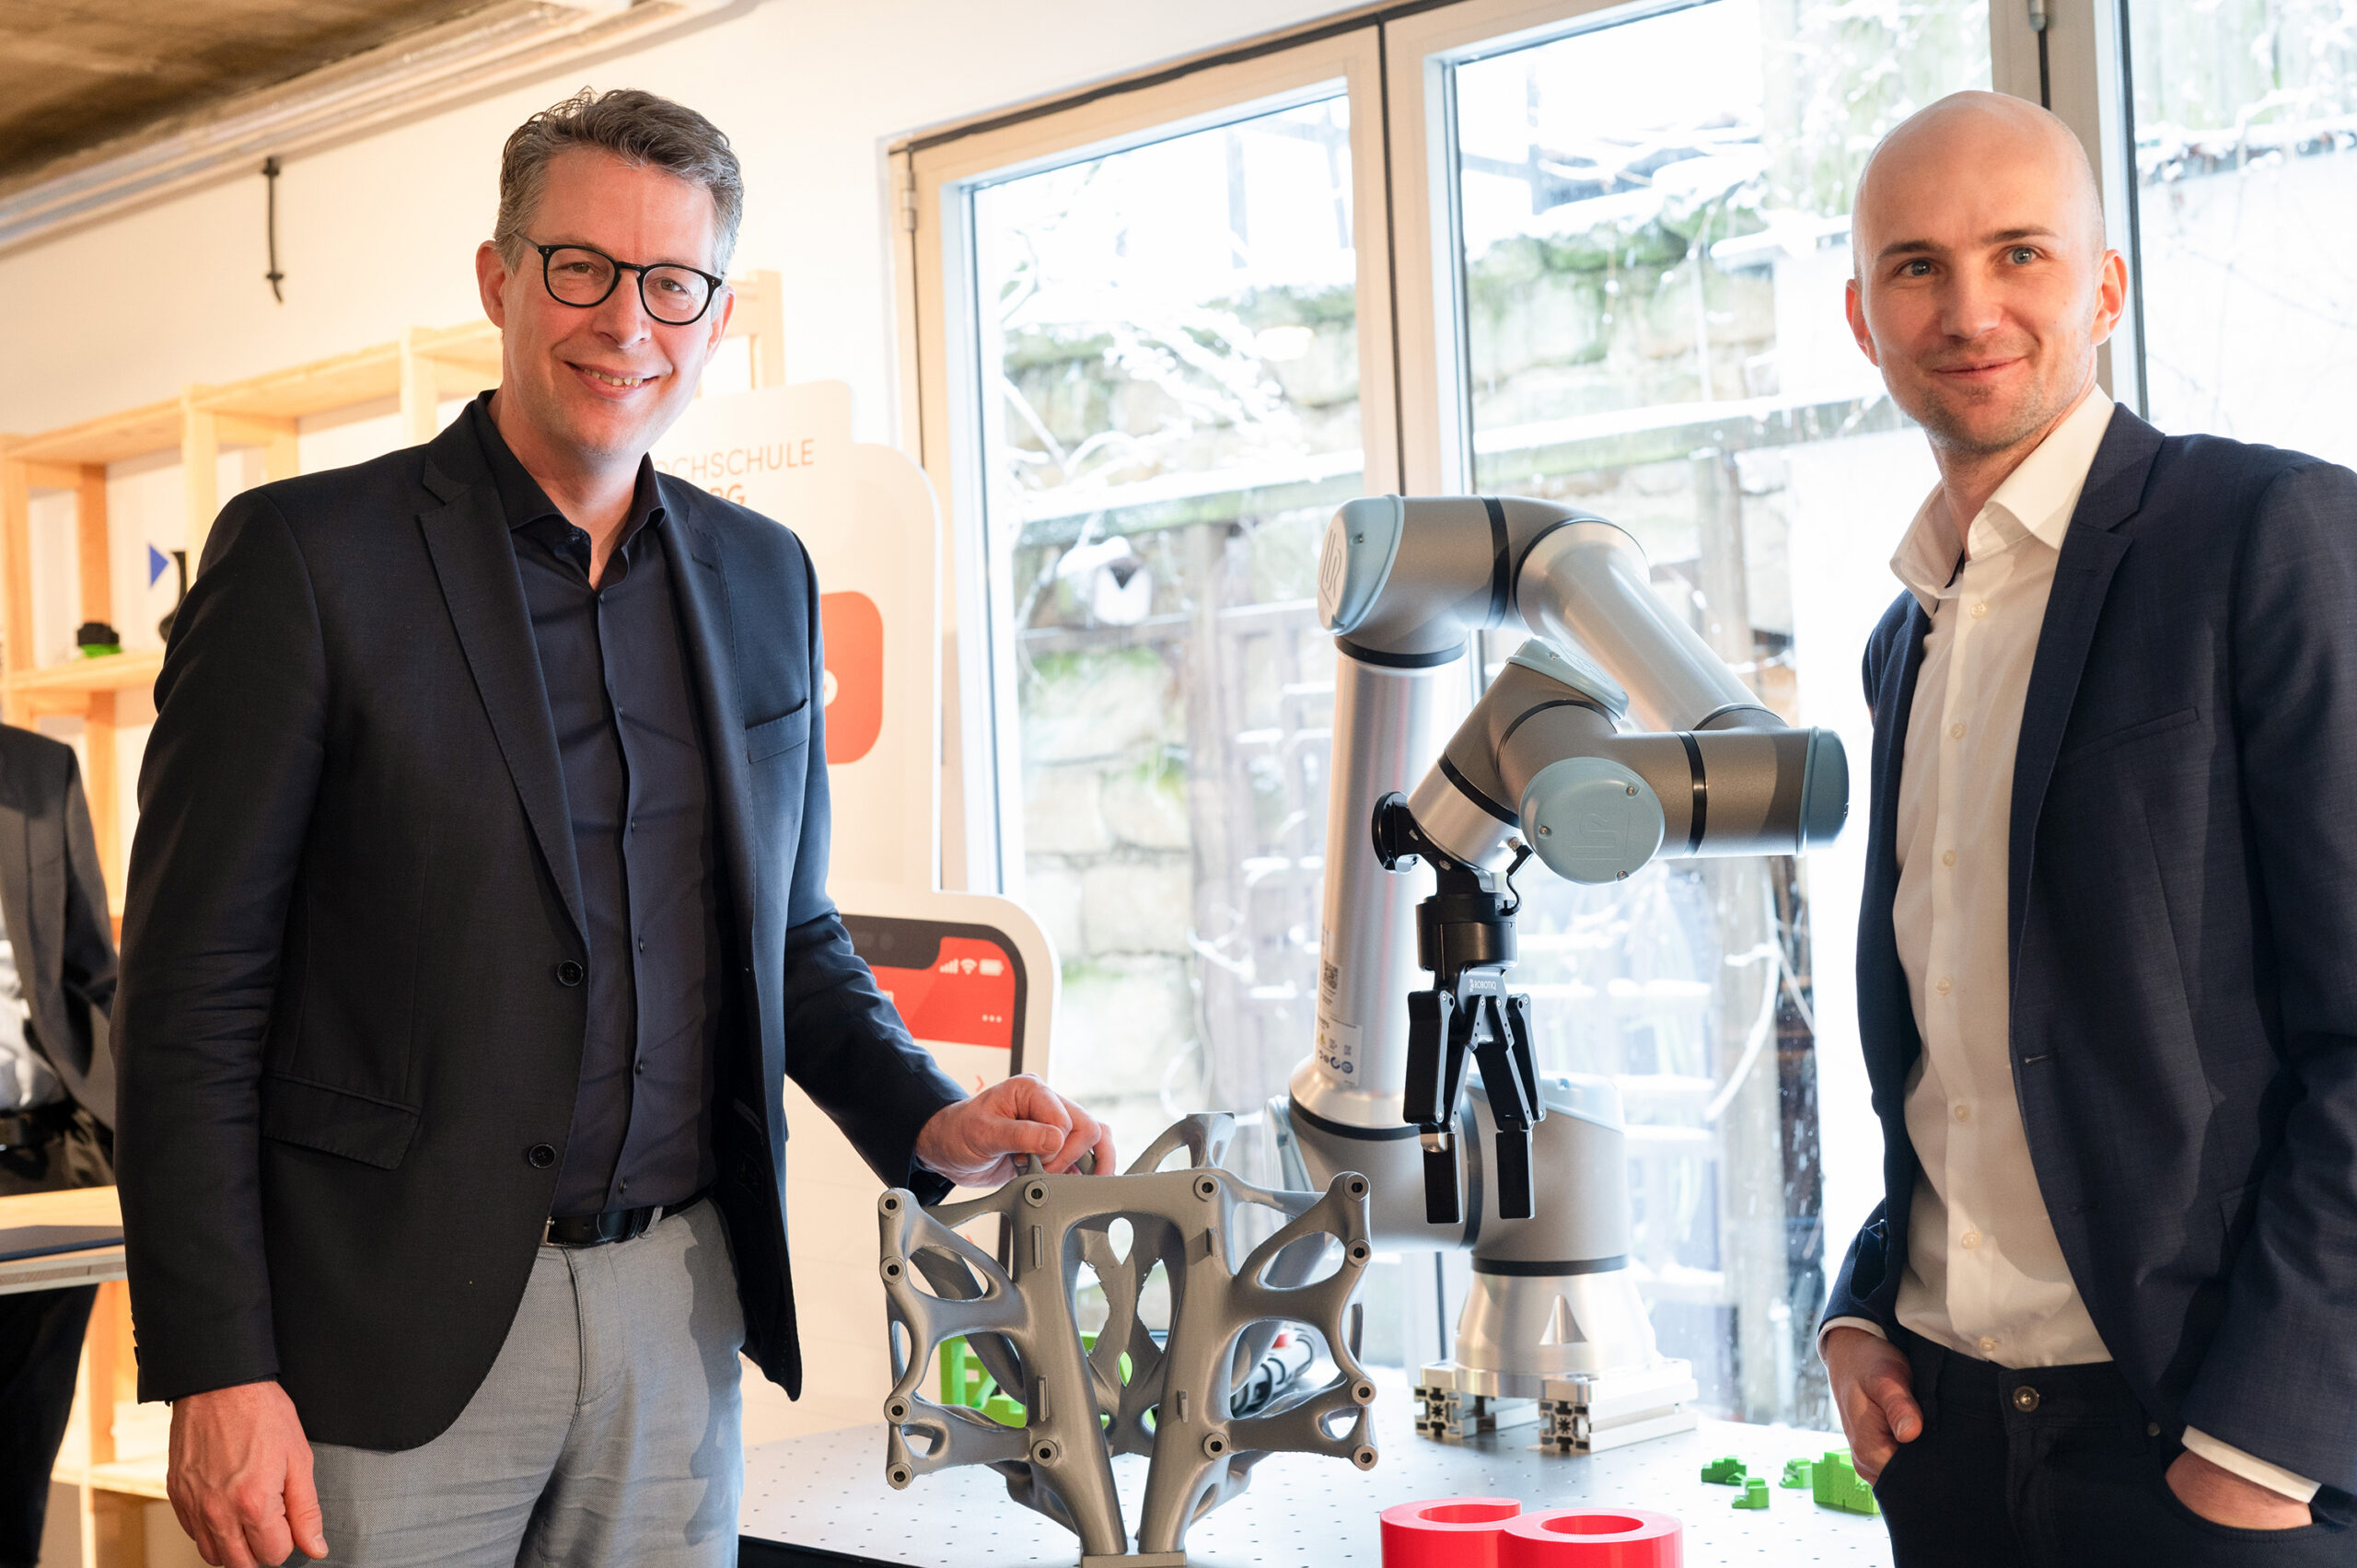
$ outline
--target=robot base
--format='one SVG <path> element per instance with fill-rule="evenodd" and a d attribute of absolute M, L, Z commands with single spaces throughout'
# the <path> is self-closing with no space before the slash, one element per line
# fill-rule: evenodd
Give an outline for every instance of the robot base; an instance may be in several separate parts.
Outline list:
<path fill-rule="evenodd" d="M 1690 1405 L 1700 1395 L 1687 1361 L 1666 1359 L 1646 1367 L 1538 1378 L 1504 1376 L 1446 1362 L 1422 1367 L 1416 1388 L 1418 1434 L 1439 1441 L 1460 1443 L 1472 1436 L 1538 1423 L 1538 1447 L 1568 1455 L 1600 1452 L 1696 1427 L 1698 1419 Z"/>

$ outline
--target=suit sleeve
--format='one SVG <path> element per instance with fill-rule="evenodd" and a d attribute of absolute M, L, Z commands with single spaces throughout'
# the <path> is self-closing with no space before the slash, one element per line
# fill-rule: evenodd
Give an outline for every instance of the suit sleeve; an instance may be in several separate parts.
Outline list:
<path fill-rule="evenodd" d="M 2189 1425 L 2283 1469 L 2357 1492 L 2357 644 L 2348 621 L 2357 599 L 2357 473 L 2319 462 L 2284 471 L 2267 489 L 2240 552 L 2234 591 L 2231 656 L 2246 836 L 2252 846 L 2280 1002 L 2278 1093 L 2290 1092 L 2282 1135 L 2259 1181 L 2255 1221 L 2231 1268 L 2223 1312 L 2181 1413 Z"/>
<path fill-rule="evenodd" d="M 803 559 L 809 634 L 811 713 L 802 830 L 788 900 L 783 996 L 787 1073 L 834 1121 L 878 1177 L 889 1185 L 908 1188 L 928 1204 L 947 1197 L 952 1184 L 915 1164 L 914 1146 L 918 1132 L 937 1110 L 966 1097 L 909 1033 L 853 946 L 827 889 L 831 822 L 823 727 L 823 653 L 816 575 L 806 552 Z"/>
<path fill-rule="evenodd" d="M 328 683 L 325 654 L 308 574 L 292 532 L 266 494 L 249 493 L 224 509 L 175 627 L 157 691 L 157 713 L 140 777 L 141 815 L 129 875 L 124 978 L 114 1018 L 120 1080 L 118 1167 L 144 1400 L 157 1401 L 278 1375 L 259 1178 L 259 1090 L 263 1038 L 277 985 L 287 912 L 322 766 Z"/>
<path fill-rule="evenodd" d="M 103 1017 L 111 1012 L 117 983 L 117 960 L 107 894 L 87 801 L 79 778 L 78 764 L 69 751 L 64 761 L 64 831 L 67 871 L 62 972 L 64 989 Z"/>

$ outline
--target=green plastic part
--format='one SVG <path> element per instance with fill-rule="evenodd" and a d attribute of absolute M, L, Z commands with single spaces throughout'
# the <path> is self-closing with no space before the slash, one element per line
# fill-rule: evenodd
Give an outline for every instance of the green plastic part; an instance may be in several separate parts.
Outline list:
<path fill-rule="evenodd" d="M 939 1349 L 940 1402 L 975 1410 L 1004 1424 L 1019 1428 L 1028 1425 L 1028 1408 L 999 1388 L 962 1335 L 943 1340 Z M 1120 1373 L 1125 1383 L 1131 1374 L 1130 1357 L 1124 1352 L 1119 1358 Z M 1093 1350 L 1097 1337 L 1094 1332 L 1082 1333 L 1084 1351 Z"/>
<path fill-rule="evenodd" d="M 1736 1457 L 1727 1456 L 1707 1462 L 1701 1469 L 1701 1479 L 1703 1482 L 1740 1487 L 1745 1484 L 1747 1478 L 1745 1467 Z"/>
<path fill-rule="evenodd" d="M 1763 1476 L 1747 1479 L 1743 1493 L 1732 1500 L 1732 1506 L 1738 1509 L 1767 1510 L 1770 1506 L 1770 1495 L 1769 1483 Z"/>
<path fill-rule="evenodd" d="M 1856 1475 L 1849 1450 L 1830 1450 L 1813 1467 L 1812 1482 L 1814 1501 L 1820 1505 L 1862 1515 L 1875 1516 L 1880 1511 L 1870 1486 Z"/>
<path fill-rule="evenodd" d="M 1780 1485 L 1787 1489 L 1812 1490 L 1814 1462 L 1801 1458 L 1794 1458 L 1786 1461 Z"/>

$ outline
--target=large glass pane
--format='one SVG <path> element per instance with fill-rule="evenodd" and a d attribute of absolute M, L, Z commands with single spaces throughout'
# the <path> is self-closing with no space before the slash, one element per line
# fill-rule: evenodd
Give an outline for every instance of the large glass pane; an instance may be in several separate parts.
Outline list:
<path fill-rule="evenodd" d="M 1014 891 L 1051 926 L 1062 958 L 1058 1083 L 1111 1118 L 1123 1148 L 1134 1154 L 1178 1114 L 1208 1108 L 1250 1112 L 1277 1092 L 1310 1041 L 1333 655 L 1315 618 L 1316 542 L 1335 505 L 1362 491 L 1349 108 L 1338 95 L 988 186 L 974 192 L 989 548 L 1014 610 L 995 654 L 1014 664 L 1017 712 L 998 740 L 1019 754 L 1022 800 L 1004 814 Z"/>
<path fill-rule="evenodd" d="M 1934 476 L 1922 440 L 1890 404 L 1843 324 L 1850 197 L 1862 162 L 1884 130 L 1947 91 L 1988 85 L 1986 0 L 1714 0 L 1462 63 L 1453 72 L 1466 431 L 1476 488 L 1561 498 L 1623 524 L 1644 544 L 1663 593 L 1787 720 L 1840 728 L 1862 789 L 1868 727 L 1856 674 L 1865 633 L 1898 589 L 1885 563 Z M 1609 890 L 1580 889 L 1528 870 L 1516 985 L 1534 993 L 1543 1067 L 1612 1074 L 1631 1115 L 1638 1255 L 1664 1348 L 1694 1360 L 1709 1405 L 1750 1419 L 1832 1423 L 1810 1339 L 1831 1262 L 1879 1194 L 1879 1135 L 1867 1104 L 1849 978 L 1864 833 L 1807 861 L 1723 861 L 1655 867 Z"/>
<path fill-rule="evenodd" d="M 2347 463 L 2357 459 L 2357 278 L 2348 261 L 2357 250 L 2357 10 L 2345 0 L 2139 0 L 2124 7 L 2130 18 L 2147 398 L 2153 420 L 2171 433 L 2206 432 L 2305 450 Z"/>

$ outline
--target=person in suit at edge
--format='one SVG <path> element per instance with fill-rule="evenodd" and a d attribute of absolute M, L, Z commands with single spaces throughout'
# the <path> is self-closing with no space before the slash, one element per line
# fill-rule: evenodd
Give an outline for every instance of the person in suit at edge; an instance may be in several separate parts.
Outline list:
<path fill-rule="evenodd" d="M 743 186 L 726 138 L 700 114 L 644 92 L 584 93 L 528 120 L 505 144 L 495 235 L 475 257 L 483 308 L 503 331 L 503 380 L 424 447 L 247 492 L 224 508 L 169 643 L 141 782 L 122 1006 L 122 1180 L 143 1399 L 173 1400 L 168 1496 L 207 1562 L 239 1568 L 304 1553 L 353 1564 L 731 1564 L 741 1482 L 738 1348 L 791 1393 L 802 1377 L 783 1211 L 783 1081 L 790 1075 L 842 1129 L 879 1178 L 926 1198 L 1012 1174 L 1014 1155 L 1111 1168 L 1111 1140 L 1087 1113 L 1026 1076 L 968 1098 L 908 1037 L 826 896 L 829 819 L 818 587 L 805 547 L 778 524 L 656 472 L 646 453 L 686 406 L 723 334 Z"/>
<path fill-rule="evenodd" d="M 1875 1481 L 1899 1564 L 2348 1563 L 2357 1545 L 2357 473 L 2299 454 L 2205 436 L 2164 436 L 2096 388 L 2096 351 L 2119 320 L 2126 284 L 2083 148 L 2059 119 L 2016 99 L 1970 92 L 1944 99 L 1894 129 L 1869 158 L 1856 198 L 1849 321 L 1898 404 L 1924 426 L 1941 475 L 1892 562 L 1904 587 L 1868 644 L 1864 679 L 1875 723 L 1871 817 L 1858 953 L 1860 1028 L 1885 1141 L 1886 1197 L 1852 1245 L 1831 1293 L 1819 1342 L 1860 1474 Z"/>
<path fill-rule="evenodd" d="M 0 1196 L 110 1184 L 115 1080 L 107 1025 L 116 986 L 116 961 L 103 879 L 75 754 L 69 747 L 25 729 L 0 726 Z M 0 1568 L 30 1568 L 39 1560 L 52 1465 L 70 1416 L 84 1330 L 97 1294 L 95 1286 L 0 1295 Z"/>

